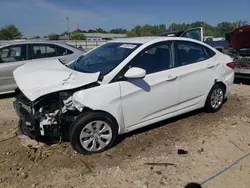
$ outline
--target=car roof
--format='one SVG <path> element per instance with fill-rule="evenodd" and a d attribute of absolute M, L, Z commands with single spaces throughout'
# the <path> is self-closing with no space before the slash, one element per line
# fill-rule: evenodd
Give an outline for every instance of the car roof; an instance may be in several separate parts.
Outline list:
<path fill-rule="evenodd" d="M 150 41 L 157 39 L 159 39 L 159 37 L 155 36 L 152 37 L 148 36 L 146 37 L 135 37 L 123 38 L 115 39 L 108 42 L 112 42 L 110 43 L 114 42 L 127 43 L 132 43 L 143 44 Z"/>
<path fill-rule="evenodd" d="M 194 39 L 183 37 L 175 37 L 159 36 L 154 36 L 152 37 L 138 37 L 122 38 L 109 41 L 109 43 L 115 42 L 126 43 L 133 43 L 142 44 L 152 41 L 157 40 L 157 41 L 176 40 L 188 41 L 200 43 L 202 42 Z"/>
<path fill-rule="evenodd" d="M 0 42 L 0 46 L 7 44 L 6 42 Z"/>
<path fill-rule="evenodd" d="M 64 42 L 57 41 L 43 40 L 9 40 L 11 41 L 6 41 L 0 42 L 0 45 L 7 45 L 11 44 L 11 45 L 26 44 L 39 43 L 44 44 L 42 43 L 51 44 L 67 44 Z"/>

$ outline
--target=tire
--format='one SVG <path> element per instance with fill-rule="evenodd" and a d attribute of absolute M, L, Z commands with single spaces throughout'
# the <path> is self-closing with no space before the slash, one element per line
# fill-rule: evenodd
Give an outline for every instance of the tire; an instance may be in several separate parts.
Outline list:
<path fill-rule="evenodd" d="M 18 124 L 18 130 L 19 134 L 24 135 L 28 136 L 26 135 L 28 135 L 26 130 L 26 126 L 23 121 L 24 120 L 19 119 Z"/>
<path fill-rule="evenodd" d="M 205 109 L 206 112 L 211 113 L 215 113 L 219 111 L 223 105 L 225 100 L 225 87 L 221 84 L 218 83 L 214 85 L 210 91 L 207 97 L 204 109 Z"/>
<path fill-rule="evenodd" d="M 115 144 L 118 133 L 118 126 L 115 119 L 107 113 L 101 112 L 88 112 L 83 114 L 82 114 L 75 120 L 70 129 L 69 135 L 69 139 L 72 147 L 77 153 L 88 155 L 102 152 L 110 148 Z"/>

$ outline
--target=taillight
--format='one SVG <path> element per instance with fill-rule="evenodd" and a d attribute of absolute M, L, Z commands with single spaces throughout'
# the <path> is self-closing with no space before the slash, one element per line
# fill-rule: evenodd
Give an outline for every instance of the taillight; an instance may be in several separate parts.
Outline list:
<path fill-rule="evenodd" d="M 231 62 L 229 63 L 225 64 L 232 69 L 235 69 L 235 62 Z"/>

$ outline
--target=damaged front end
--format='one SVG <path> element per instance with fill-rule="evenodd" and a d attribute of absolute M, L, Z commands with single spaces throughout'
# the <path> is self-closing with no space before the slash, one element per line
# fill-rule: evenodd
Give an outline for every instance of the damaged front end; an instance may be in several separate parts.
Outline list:
<path fill-rule="evenodd" d="M 58 60 L 49 60 L 38 62 L 25 64 L 15 70 L 13 74 L 18 87 L 16 90 L 16 100 L 14 105 L 16 112 L 20 118 L 19 127 L 21 132 L 30 137 L 36 139 L 44 138 L 45 139 L 66 139 L 68 136 L 69 129 L 74 119 L 81 111 L 72 105 L 74 102 L 72 97 L 75 92 L 99 85 L 98 80 L 100 76 L 100 72 L 94 73 L 84 73 L 73 70 L 65 66 Z"/>
<path fill-rule="evenodd" d="M 62 139 L 67 141 L 70 127 L 76 117 L 79 115 L 80 111 L 74 106 L 73 95 L 76 90 L 65 91 L 57 92 L 43 96 L 36 100 L 32 102 L 18 89 L 16 89 L 16 99 L 13 104 L 16 112 L 20 118 L 19 127 L 20 131 L 26 135 L 33 139 L 50 141 Z M 80 88 L 85 90 L 86 88 Z"/>

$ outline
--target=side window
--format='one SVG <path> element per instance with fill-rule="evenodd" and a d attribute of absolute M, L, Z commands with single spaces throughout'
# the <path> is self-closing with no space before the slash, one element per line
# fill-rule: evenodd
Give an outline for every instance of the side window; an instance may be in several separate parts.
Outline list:
<path fill-rule="evenodd" d="M 206 51 L 208 54 L 210 58 L 214 56 L 216 53 L 210 49 L 206 47 L 205 46 Z"/>
<path fill-rule="evenodd" d="M 56 47 L 55 45 L 45 44 L 33 44 L 31 50 L 32 55 L 32 59 L 38 59 L 42 58 L 55 57 L 56 55 Z"/>
<path fill-rule="evenodd" d="M 177 42 L 176 43 L 176 57 L 178 65 L 181 66 L 192 64 L 198 62 L 203 61 L 210 58 L 210 56 L 208 52 L 206 47 L 199 44 L 193 42 L 179 41 Z"/>
<path fill-rule="evenodd" d="M 182 37 L 184 37 L 194 39 L 201 41 L 202 39 L 201 38 L 203 34 L 200 32 L 202 32 L 200 28 L 196 29 L 193 29 L 185 31 L 181 36 Z"/>
<path fill-rule="evenodd" d="M 0 63 L 4 63 L 20 61 L 27 60 L 26 51 L 26 45 L 14 45 L 16 46 L 11 46 L 0 49 Z"/>
<path fill-rule="evenodd" d="M 157 72 L 163 71 L 174 67 L 173 63 L 172 50 L 172 43 L 170 42 L 160 42 L 162 43 L 155 44 L 145 49 L 134 58 L 130 63 L 130 67 L 137 67 L 141 68 L 145 70 L 147 74 L 151 74 Z"/>
<path fill-rule="evenodd" d="M 60 46 L 56 46 L 56 52 L 57 56 L 62 56 L 72 54 L 74 53 L 72 51 L 67 49 Z"/>

